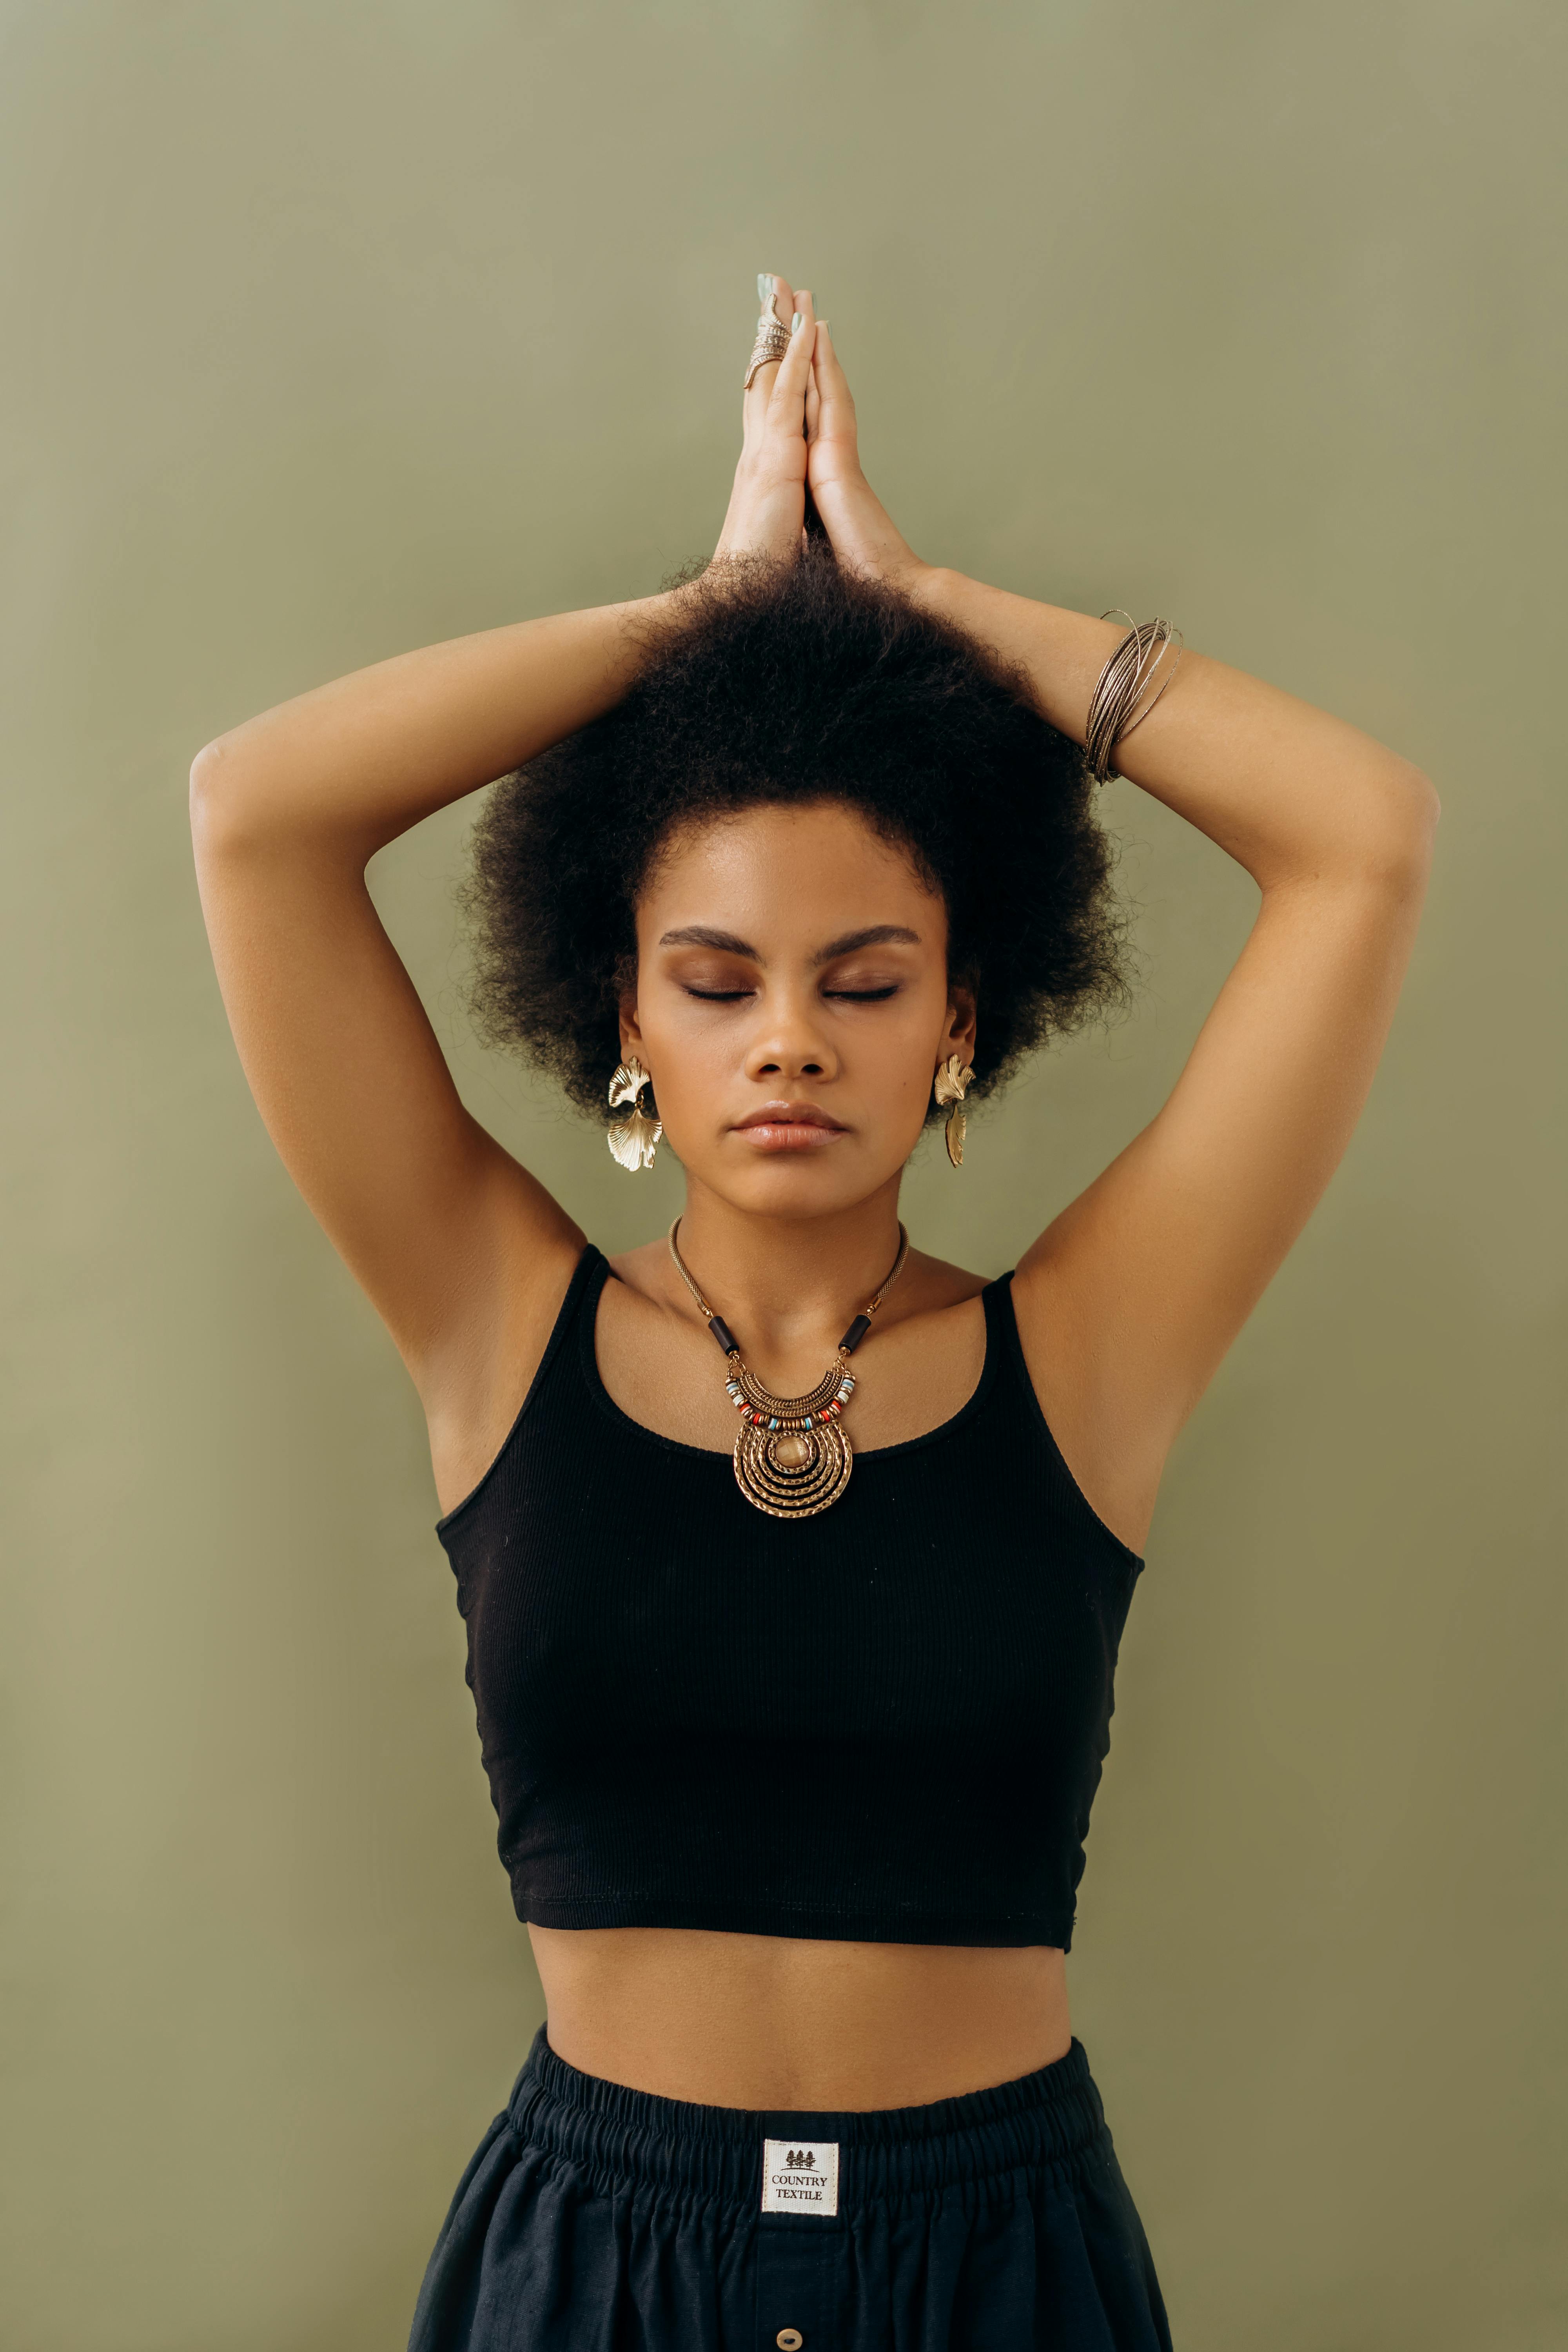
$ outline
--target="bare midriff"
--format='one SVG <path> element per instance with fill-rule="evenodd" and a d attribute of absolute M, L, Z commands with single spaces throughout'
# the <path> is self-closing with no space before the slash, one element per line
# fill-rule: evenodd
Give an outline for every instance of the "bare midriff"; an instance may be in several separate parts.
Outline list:
<path fill-rule="evenodd" d="M 1070 2043 L 1064 1952 L 1047 1946 L 1005 1948 L 815 1940 L 662 1927 L 564 1930 L 529 1927 L 547 2003 L 549 2044 L 563 2061 L 589 2075 L 667 2097 L 730 2107 L 859 2111 L 928 2103 L 1008 2082 L 1066 2055 Z"/>

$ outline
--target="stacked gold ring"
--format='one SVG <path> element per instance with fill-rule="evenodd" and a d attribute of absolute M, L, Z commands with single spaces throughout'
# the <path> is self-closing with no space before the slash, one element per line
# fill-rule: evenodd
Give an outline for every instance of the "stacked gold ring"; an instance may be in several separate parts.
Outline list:
<path fill-rule="evenodd" d="M 743 391 L 750 391 L 755 374 L 762 366 L 782 360 L 790 347 L 791 332 L 776 320 L 764 314 L 759 320 L 757 333 L 743 382 Z"/>
<path fill-rule="evenodd" d="M 757 290 L 761 308 L 753 346 L 743 382 L 743 390 L 749 392 L 758 371 L 762 366 L 781 361 L 790 347 L 791 335 L 776 310 L 776 281 L 769 273 L 758 273 Z"/>

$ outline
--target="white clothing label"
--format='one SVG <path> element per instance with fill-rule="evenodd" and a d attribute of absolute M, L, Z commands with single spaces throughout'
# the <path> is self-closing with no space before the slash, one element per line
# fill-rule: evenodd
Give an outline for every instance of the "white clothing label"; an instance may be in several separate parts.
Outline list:
<path fill-rule="evenodd" d="M 837 2215 L 839 2143 L 765 2139 L 761 2210 L 764 2212 L 810 2212 Z"/>

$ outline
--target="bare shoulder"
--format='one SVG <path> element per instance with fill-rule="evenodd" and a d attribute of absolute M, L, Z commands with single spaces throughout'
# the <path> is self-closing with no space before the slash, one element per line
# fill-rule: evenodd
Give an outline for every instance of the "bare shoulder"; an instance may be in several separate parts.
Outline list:
<path fill-rule="evenodd" d="M 980 1296 L 992 1279 L 918 1250 L 912 1244 L 898 1289 L 890 1295 L 882 1314 L 884 1325 L 892 1319 L 892 1310 L 897 1302 L 900 1319 L 940 1313 L 960 1307 Z"/>
<path fill-rule="evenodd" d="M 650 1304 L 660 1303 L 673 1296 L 676 1287 L 667 1239 L 660 1237 L 616 1255 L 608 1259 L 612 1274 L 636 1299 Z"/>
<path fill-rule="evenodd" d="M 490 1232 L 484 1282 L 473 1287 L 485 1303 L 454 1325 L 450 1339 L 438 1357 L 419 1366 L 416 1378 L 427 1423 L 432 1465 L 440 1511 L 447 1514 L 473 1489 L 498 1454 L 532 1384 L 585 1246 L 584 1235 L 564 1215 L 542 1235 L 525 1220 L 500 1216 Z"/>
<path fill-rule="evenodd" d="M 911 1248 L 903 1273 L 878 1317 L 875 1328 L 856 1365 L 863 1375 L 856 1401 L 856 1443 L 872 1448 L 896 1444 L 937 1428 L 958 1413 L 975 1391 L 984 1369 L 987 1323 L 980 1299 L 989 1278 Z"/>
<path fill-rule="evenodd" d="M 1136 1554 L 1142 1557 L 1171 1440 L 1170 1428 L 1142 1410 L 1137 1393 L 1117 1379 L 1114 1355 L 1105 1345 L 1092 1286 L 1075 1280 L 1075 1260 L 1036 1251 L 1021 1265 L 1012 1284 L 1015 1318 L 1026 1370 L 1052 1436 L 1082 1495 L 1104 1524 Z"/>

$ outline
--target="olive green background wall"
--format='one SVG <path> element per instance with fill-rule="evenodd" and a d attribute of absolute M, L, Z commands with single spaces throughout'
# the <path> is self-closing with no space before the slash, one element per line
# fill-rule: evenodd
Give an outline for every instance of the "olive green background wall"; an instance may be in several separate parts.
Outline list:
<path fill-rule="evenodd" d="M 811 284 L 857 385 L 872 477 L 922 552 L 1057 602 L 1173 613 L 1194 643 L 1346 714 L 1429 768 L 1445 802 L 1431 908 L 1385 1062 L 1348 1160 L 1174 1451 L 1131 1619 L 1071 1971 L 1075 2006 L 1187 2352 L 1541 2352 L 1565 2340 L 1552 2116 L 1561 2088 L 1561 1313 L 1562 572 L 1561 12 L 1504 0 L 919 5 L 919 0 L 239 5 L 13 0 L 0 16 L 0 230 L 5 268 L 5 2207 L 0 2337 L 9 2352 L 361 2352 L 402 2345 L 421 2267 L 461 2168 L 521 2063 L 540 2000 L 495 1851 L 418 1405 L 391 1344 L 293 1192 L 249 1103 L 206 958 L 185 831 L 185 770 L 203 741 L 269 703 L 396 650 L 555 607 L 642 592 L 713 541 L 724 503 L 759 266 Z M 1136 1017 L 1074 1043 L 976 1123 L 962 1176 L 926 1146 L 907 1196 L 920 1240 L 994 1272 L 1158 1108 L 1248 926 L 1254 887 L 1204 839 L 1125 783 L 1106 793 L 1144 961 Z M 612 1250 L 658 1232 L 679 1171 L 642 1181 L 463 1031 L 452 902 L 471 803 L 384 853 L 372 879 L 473 1105 Z"/>

